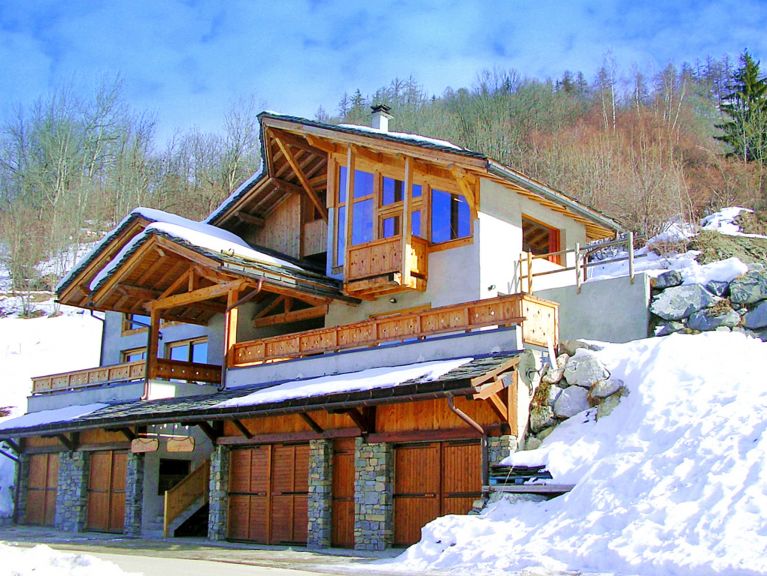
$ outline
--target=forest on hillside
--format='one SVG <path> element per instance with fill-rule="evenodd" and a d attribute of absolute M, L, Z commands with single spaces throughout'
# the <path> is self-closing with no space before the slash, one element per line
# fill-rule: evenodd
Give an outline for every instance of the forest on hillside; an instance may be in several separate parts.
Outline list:
<path fill-rule="evenodd" d="M 620 70 L 608 58 L 593 79 L 579 72 L 566 72 L 558 79 L 529 79 L 513 70 L 483 70 L 470 87 L 448 88 L 440 95 L 428 94 L 415 78 L 395 79 L 371 94 L 343 94 L 335 111 L 317 110 L 317 120 L 369 125 L 370 104 L 386 103 L 392 110 L 390 129 L 440 138 L 485 154 L 612 216 L 643 239 L 656 234 L 668 220 L 679 217 L 691 220 L 719 207 L 735 205 L 767 209 L 767 83 L 756 60 L 745 52 L 736 63 L 724 56 L 678 67 L 670 65 L 654 76 L 635 70 Z M 14 115 L 0 120 L 0 256 L 10 271 L 15 290 L 50 289 L 70 266 L 79 245 L 95 240 L 136 206 L 154 207 L 197 219 L 203 218 L 260 164 L 257 112 L 254 99 L 232 106 L 219 133 L 205 133 L 195 129 L 179 132 L 168 142 L 157 142 L 155 121 L 147 114 L 128 107 L 119 81 L 105 82 L 88 98 L 67 87 L 16 108 Z M 46 274 L 37 270 L 40 261 L 52 262 Z"/>

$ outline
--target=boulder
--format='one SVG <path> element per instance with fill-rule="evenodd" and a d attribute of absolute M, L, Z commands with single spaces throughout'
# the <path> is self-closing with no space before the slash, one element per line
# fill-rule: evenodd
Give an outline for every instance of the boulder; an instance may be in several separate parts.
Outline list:
<path fill-rule="evenodd" d="M 607 416 L 611 414 L 615 408 L 619 405 L 622 397 L 620 393 L 616 393 L 602 400 L 602 402 L 598 405 L 597 410 L 597 420 Z"/>
<path fill-rule="evenodd" d="M 555 430 L 557 426 L 553 424 L 553 426 L 548 427 L 539 432 L 536 436 L 539 440 L 543 441 L 544 440 Z"/>
<path fill-rule="evenodd" d="M 717 299 L 702 286 L 697 284 L 689 284 L 670 288 L 665 290 L 654 299 L 650 307 L 652 313 L 666 320 L 680 320 L 688 317 L 696 311 L 709 307 L 716 303 Z"/>
<path fill-rule="evenodd" d="M 728 293 L 729 287 L 729 283 L 725 281 L 709 280 L 704 286 L 709 292 L 717 296 L 724 297 Z"/>
<path fill-rule="evenodd" d="M 585 349 L 579 349 L 576 353 L 568 362 L 564 372 L 564 377 L 568 384 L 590 388 L 592 384 L 598 381 L 609 378 L 609 372 L 606 368 L 593 352 Z"/>
<path fill-rule="evenodd" d="M 754 330 L 767 327 L 767 301 L 763 301 L 750 311 L 745 314 L 744 319 L 744 326 L 749 329 Z"/>
<path fill-rule="evenodd" d="M 573 356 L 579 348 L 594 351 L 600 351 L 603 347 L 595 343 L 574 339 L 569 340 L 563 340 L 559 342 L 559 347 L 561 354 L 566 354 L 569 356 Z"/>
<path fill-rule="evenodd" d="M 675 321 L 666 321 L 660 323 L 656 325 L 654 332 L 654 336 L 665 336 L 674 333 L 682 331 L 685 327 L 683 323 Z"/>
<path fill-rule="evenodd" d="M 563 391 L 563 388 L 554 384 L 550 384 L 548 388 L 545 404 L 549 406 L 553 406 L 556 401 L 559 397 Z"/>
<path fill-rule="evenodd" d="M 540 447 L 543 442 L 537 438 L 533 436 L 529 436 L 525 442 L 525 446 L 524 449 L 528 451 L 530 450 L 534 450 Z"/>
<path fill-rule="evenodd" d="M 570 357 L 568 354 L 560 354 L 556 360 L 556 367 L 549 366 L 545 374 L 542 379 L 543 382 L 550 384 L 555 384 L 561 381 L 563 377 L 565 367 Z"/>
<path fill-rule="evenodd" d="M 740 316 L 733 308 L 716 306 L 718 307 L 709 308 L 697 311 L 688 318 L 687 327 L 694 330 L 705 331 L 712 331 L 722 327 L 730 328 L 737 325 L 740 321 Z"/>
<path fill-rule="evenodd" d="M 591 398 L 605 398 L 614 394 L 624 388 L 623 380 L 610 378 L 608 379 L 599 381 L 592 385 L 590 392 Z"/>
<path fill-rule="evenodd" d="M 674 270 L 670 270 L 661 274 L 655 278 L 652 284 L 653 288 L 657 290 L 662 290 L 682 284 L 683 278 L 681 272 Z"/>
<path fill-rule="evenodd" d="M 571 386 L 563 391 L 555 403 L 554 408 L 554 414 L 559 418 L 565 419 L 573 416 L 590 408 L 588 400 L 588 390 L 579 386 Z"/>
<path fill-rule="evenodd" d="M 549 406 L 536 406 L 531 409 L 530 416 L 530 425 L 532 433 L 537 433 L 546 428 L 555 424 L 556 420 L 554 416 L 554 410 Z"/>
<path fill-rule="evenodd" d="M 734 279 L 730 284 L 730 300 L 736 304 L 752 304 L 767 299 L 767 273 L 756 270 L 751 270 L 745 274 Z"/>

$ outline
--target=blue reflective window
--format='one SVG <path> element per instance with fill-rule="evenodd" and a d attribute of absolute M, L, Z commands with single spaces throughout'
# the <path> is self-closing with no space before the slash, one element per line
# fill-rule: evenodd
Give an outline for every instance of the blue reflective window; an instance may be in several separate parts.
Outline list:
<path fill-rule="evenodd" d="M 374 190 L 374 174 L 360 170 L 355 170 L 354 181 L 354 192 L 353 194 L 354 198 L 361 198 L 367 196 L 372 195 Z"/>
<path fill-rule="evenodd" d="M 386 206 L 403 200 L 404 183 L 400 180 L 394 179 L 395 178 L 383 177 L 382 201 L 382 205 Z"/>
<path fill-rule="evenodd" d="M 431 223 L 431 241 L 435 244 L 469 236 L 471 232 L 470 212 L 468 204 L 463 196 L 432 188 Z"/>
<path fill-rule="evenodd" d="M 366 199 L 368 200 L 358 201 L 353 204 L 352 231 L 352 245 L 356 245 L 369 242 L 373 240 L 373 199 Z"/>
<path fill-rule="evenodd" d="M 345 232 L 346 206 L 338 207 L 337 214 L 337 223 L 336 246 L 336 265 L 341 266 L 344 264 L 345 258 Z"/>

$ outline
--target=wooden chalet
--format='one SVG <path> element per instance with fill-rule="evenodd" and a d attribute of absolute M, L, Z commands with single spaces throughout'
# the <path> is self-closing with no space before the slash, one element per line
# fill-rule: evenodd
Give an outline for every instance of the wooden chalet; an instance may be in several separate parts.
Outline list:
<path fill-rule="evenodd" d="M 558 305 L 520 291 L 519 253 L 557 252 L 571 245 L 613 236 L 620 228 L 608 218 L 543 185 L 488 158 L 446 142 L 388 131 L 388 111 L 376 108 L 373 128 L 335 125 L 270 113 L 260 114 L 264 168 L 236 190 L 202 223 L 153 210 L 138 209 L 125 218 L 57 288 L 61 303 L 106 312 L 101 367 L 34 378 L 28 414 L 0 425 L 0 437 L 19 457 L 16 521 L 74 531 L 93 530 L 148 536 L 181 534 L 202 517 L 208 538 L 270 543 L 374 549 L 417 542 L 422 525 L 441 514 L 468 512 L 480 494 L 489 467 L 513 451 L 526 433 L 530 377 L 537 358 L 558 339 Z"/>

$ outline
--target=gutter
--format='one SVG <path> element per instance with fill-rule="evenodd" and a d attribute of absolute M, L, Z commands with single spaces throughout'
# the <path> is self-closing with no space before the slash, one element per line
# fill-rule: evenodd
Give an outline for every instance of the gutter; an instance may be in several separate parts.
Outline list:
<path fill-rule="evenodd" d="M 447 397 L 448 408 L 453 412 L 462 420 L 480 433 L 481 453 L 482 486 L 488 485 L 489 479 L 488 452 L 488 446 L 487 434 L 483 427 L 461 410 L 454 405 L 454 395 L 452 394 Z"/>
<path fill-rule="evenodd" d="M 506 167 L 492 160 L 487 160 L 487 171 L 491 174 L 525 187 L 539 194 L 545 198 L 563 205 L 574 212 L 599 224 L 618 232 L 624 231 L 624 228 L 619 224 L 606 216 L 584 206 L 569 197 Z"/>

